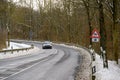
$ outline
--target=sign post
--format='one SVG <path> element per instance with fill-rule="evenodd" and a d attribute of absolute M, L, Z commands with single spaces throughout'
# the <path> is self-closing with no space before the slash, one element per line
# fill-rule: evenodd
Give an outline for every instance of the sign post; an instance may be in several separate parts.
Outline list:
<path fill-rule="evenodd" d="M 95 48 L 97 44 L 100 40 L 100 34 L 96 28 L 92 31 L 92 33 L 90 37 L 91 39 L 92 37 L 92 42 L 96 43 L 94 44 L 92 45 L 95 45 Z M 92 73 L 93 71 L 92 79 L 95 80 L 95 75 L 94 75 L 96 72 L 96 67 L 95 63 L 96 65 L 95 56 L 95 52 L 93 50 L 92 55 L 93 60 L 92 65 Z"/>
<path fill-rule="evenodd" d="M 10 31 L 8 25 L 7 27 L 7 35 L 8 43 L 7 45 L 9 48 L 10 44 Z"/>

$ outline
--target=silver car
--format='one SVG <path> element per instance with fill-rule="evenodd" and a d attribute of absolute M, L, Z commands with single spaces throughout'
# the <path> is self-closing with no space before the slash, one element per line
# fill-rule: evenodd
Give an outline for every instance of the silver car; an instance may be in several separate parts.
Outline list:
<path fill-rule="evenodd" d="M 43 49 L 52 49 L 52 43 L 49 41 L 45 41 L 44 43 L 43 41 L 42 48 Z"/>

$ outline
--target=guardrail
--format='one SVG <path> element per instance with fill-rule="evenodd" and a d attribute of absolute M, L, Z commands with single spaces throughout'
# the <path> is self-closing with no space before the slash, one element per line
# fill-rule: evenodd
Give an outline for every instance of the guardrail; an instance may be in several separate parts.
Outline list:
<path fill-rule="evenodd" d="M 16 49 L 4 50 L 0 50 L 0 54 L 1 53 L 7 54 L 5 53 L 10 52 L 13 54 L 13 52 L 17 52 L 26 50 L 26 51 L 30 49 L 33 49 L 34 47 L 34 45 L 29 46 L 31 47 L 25 48 Z"/>
<path fill-rule="evenodd" d="M 92 54 L 89 48 L 84 47 L 77 44 L 74 44 L 74 46 L 81 48 L 87 51 L 91 57 L 91 60 L 89 64 L 89 68 L 92 70 L 92 57 L 93 59 Z M 93 80 L 93 76 L 92 73 L 89 75 L 90 79 L 91 80 Z M 92 72 L 93 71 L 91 71 L 91 72 Z"/>

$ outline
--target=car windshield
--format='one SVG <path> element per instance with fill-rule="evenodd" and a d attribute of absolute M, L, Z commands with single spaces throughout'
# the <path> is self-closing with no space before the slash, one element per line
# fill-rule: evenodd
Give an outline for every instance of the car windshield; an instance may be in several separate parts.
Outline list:
<path fill-rule="evenodd" d="M 50 41 L 45 41 L 44 44 L 50 44 Z"/>

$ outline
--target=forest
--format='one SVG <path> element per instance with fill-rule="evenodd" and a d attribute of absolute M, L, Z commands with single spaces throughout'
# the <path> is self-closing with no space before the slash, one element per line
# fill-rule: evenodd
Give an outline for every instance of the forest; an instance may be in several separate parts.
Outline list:
<path fill-rule="evenodd" d="M 92 46 L 95 50 L 97 52 L 100 54 L 100 46 L 106 51 L 108 59 L 112 60 L 116 60 L 118 63 L 118 58 L 120 58 L 120 7 L 120 1 L 118 0 L 36 0 L 36 2 L 37 9 L 34 9 L 34 2 L 35 0 L 17 0 L 19 1 L 15 2 L 12 0 L 1 0 L 0 3 L 0 48 L 5 46 L 5 42 L 7 39 L 8 29 L 9 27 L 10 34 L 10 38 L 13 39 L 37 40 L 41 41 L 48 40 L 56 42 L 62 42 L 67 43 L 78 44 L 82 46 L 89 47 L 89 45 L 93 45 Z M 100 37 L 100 42 L 96 43 L 93 43 L 90 37 L 93 29 L 95 29 L 95 28 L 100 32 L 101 38 Z"/>

